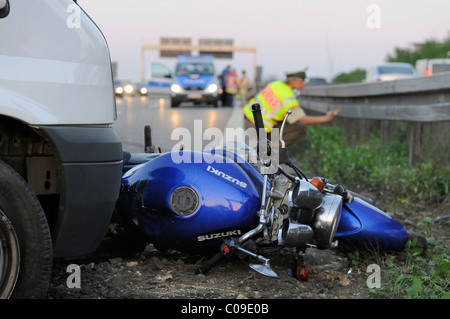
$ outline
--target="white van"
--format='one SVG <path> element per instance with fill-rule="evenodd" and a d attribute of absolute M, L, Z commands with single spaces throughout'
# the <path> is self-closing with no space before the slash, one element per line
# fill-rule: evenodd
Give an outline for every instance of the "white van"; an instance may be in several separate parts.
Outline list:
<path fill-rule="evenodd" d="M 418 76 L 428 76 L 444 72 L 449 72 L 450 70 L 450 59 L 421 59 L 416 61 L 416 66 L 415 66 L 417 73 Z"/>
<path fill-rule="evenodd" d="M 111 63 L 107 44 L 100 30 L 83 10 L 73 0 L 0 0 L 0 225 L 0 298 L 45 298 L 50 280 L 53 258 L 81 256 L 93 252 L 98 246 L 106 233 L 119 194 L 123 155 L 121 142 L 112 127 L 116 114 Z"/>
<path fill-rule="evenodd" d="M 408 63 L 404 63 L 393 62 L 389 63 L 385 63 L 372 67 L 367 70 L 366 75 L 365 81 L 370 82 L 389 81 L 403 79 L 411 78 L 416 76 L 416 72 L 413 66 Z"/>

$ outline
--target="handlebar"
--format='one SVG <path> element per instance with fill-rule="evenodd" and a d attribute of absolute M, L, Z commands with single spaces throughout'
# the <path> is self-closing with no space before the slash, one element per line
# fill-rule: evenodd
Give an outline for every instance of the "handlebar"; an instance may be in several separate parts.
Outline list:
<path fill-rule="evenodd" d="M 201 274 L 205 274 L 212 268 L 221 261 L 224 256 L 223 255 L 221 252 L 219 252 L 210 259 L 207 262 L 196 269 L 195 272 L 196 275 Z"/>
<path fill-rule="evenodd" d="M 267 139 L 267 133 L 264 128 L 264 124 L 262 116 L 260 104 L 256 103 L 252 105 L 252 111 L 254 119 L 257 136 L 258 142 L 259 144 L 260 138 L 260 131 L 264 132 L 265 135 L 263 140 L 266 141 Z"/>
<path fill-rule="evenodd" d="M 256 132 L 257 134 L 257 151 L 258 159 L 260 155 L 261 157 L 260 151 L 260 147 L 261 143 L 267 143 L 267 137 L 268 139 L 267 133 L 264 127 L 264 124 L 262 116 L 260 104 L 256 103 L 252 105 L 252 111 L 254 119 Z M 259 134 L 262 133 L 263 135 Z"/>

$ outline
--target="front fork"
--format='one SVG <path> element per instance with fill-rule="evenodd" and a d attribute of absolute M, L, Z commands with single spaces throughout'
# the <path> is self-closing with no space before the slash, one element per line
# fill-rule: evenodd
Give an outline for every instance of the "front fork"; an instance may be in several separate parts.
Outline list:
<path fill-rule="evenodd" d="M 204 274 L 217 264 L 223 257 L 228 257 L 232 255 L 237 251 L 244 253 L 259 260 L 263 264 L 250 264 L 250 267 L 263 275 L 275 278 L 279 278 L 278 274 L 270 268 L 270 261 L 269 259 L 243 248 L 241 245 L 249 239 L 264 230 L 267 224 L 267 215 L 266 204 L 268 180 L 268 175 L 265 173 L 264 178 L 263 191 L 260 209 L 258 213 L 260 221 L 257 227 L 249 231 L 237 239 L 227 239 L 221 246 L 220 251 L 204 264 L 196 269 L 196 274 L 202 273 Z"/>

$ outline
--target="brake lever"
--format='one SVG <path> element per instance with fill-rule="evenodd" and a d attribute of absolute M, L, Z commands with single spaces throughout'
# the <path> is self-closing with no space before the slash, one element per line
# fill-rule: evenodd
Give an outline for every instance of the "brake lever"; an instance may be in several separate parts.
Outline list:
<path fill-rule="evenodd" d="M 283 120 L 280 131 L 280 140 L 281 148 L 285 148 L 286 145 L 284 140 L 283 137 L 284 127 L 286 122 L 289 115 L 292 114 L 292 110 L 290 109 L 288 109 L 286 114 Z"/>

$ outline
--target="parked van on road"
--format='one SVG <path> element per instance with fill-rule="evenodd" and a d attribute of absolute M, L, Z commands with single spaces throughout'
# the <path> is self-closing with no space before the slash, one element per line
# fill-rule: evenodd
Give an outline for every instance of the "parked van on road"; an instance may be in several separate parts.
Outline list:
<path fill-rule="evenodd" d="M 122 144 L 112 127 L 117 115 L 113 89 L 112 68 L 108 46 L 102 33 L 86 13 L 72 0 L 58 0 L 46 1 L 24 0 L 18 1 L 0 0 L 0 29 L 2 33 L 0 42 L 0 298 L 46 298 L 51 276 L 53 258 L 77 257 L 88 254 L 96 250 L 107 231 L 119 193 L 123 162 Z"/>

